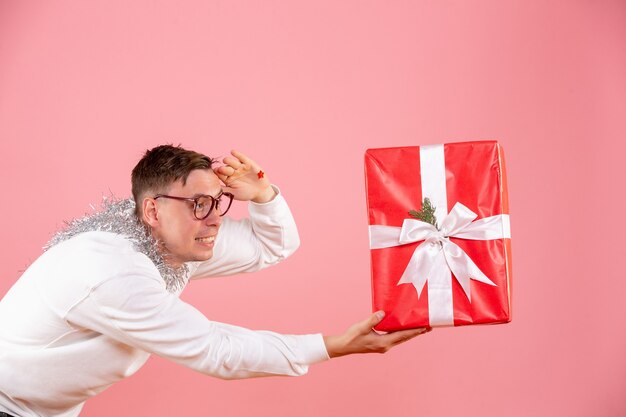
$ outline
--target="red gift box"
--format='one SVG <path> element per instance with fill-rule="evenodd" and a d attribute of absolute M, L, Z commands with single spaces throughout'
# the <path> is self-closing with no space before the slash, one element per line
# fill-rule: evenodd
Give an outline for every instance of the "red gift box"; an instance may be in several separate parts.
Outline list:
<path fill-rule="evenodd" d="M 387 331 L 426 326 L 456 326 L 473 324 L 504 323 L 511 321 L 511 254 L 507 188 L 502 147 L 495 141 L 481 141 L 409 147 L 370 149 L 365 153 L 365 167 L 371 255 L 373 310 L 384 310 L 387 316 L 375 329 Z M 427 211 L 429 203 L 435 209 L 436 225 L 415 218 L 408 211 Z"/>

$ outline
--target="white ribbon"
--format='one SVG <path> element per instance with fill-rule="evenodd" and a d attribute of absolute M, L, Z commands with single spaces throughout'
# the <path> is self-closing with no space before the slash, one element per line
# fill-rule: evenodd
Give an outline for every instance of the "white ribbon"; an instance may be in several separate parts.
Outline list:
<path fill-rule="evenodd" d="M 443 145 L 433 145 L 420 148 L 422 187 L 422 195 L 434 202 L 437 218 L 442 220 L 439 229 L 428 223 L 413 219 L 405 219 L 401 227 L 377 225 L 370 225 L 370 249 L 393 247 L 420 241 L 424 241 L 415 250 L 398 284 L 411 283 L 416 288 L 419 299 L 424 286 L 428 281 L 429 321 L 431 326 L 453 325 L 452 282 L 451 273 L 455 276 L 471 303 L 470 278 L 492 286 L 496 286 L 476 265 L 468 255 L 457 245 L 448 238 L 452 237 L 473 240 L 488 240 L 510 238 L 510 223 L 508 214 L 497 215 L 474 221 L 478 215 L 458 201 L 446 217 L 445 163 L 443 156 Z M 434 183 L 428 183 L 428 179 L 434 179 Z"/>

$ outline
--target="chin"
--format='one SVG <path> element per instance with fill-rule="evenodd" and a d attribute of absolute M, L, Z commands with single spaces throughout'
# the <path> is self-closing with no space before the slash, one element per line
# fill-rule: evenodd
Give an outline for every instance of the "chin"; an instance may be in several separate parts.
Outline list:
<path fill-rule="evenodd" d="M 212 258 L 213 256 L 213 252 L 211 249 L 211 251 L 203 253 L 204 254 L 198 254 L 198 255 L 194 257 L 195 259 L 193 260 L 197 262 L 200 261 L 206 261 Z"/>

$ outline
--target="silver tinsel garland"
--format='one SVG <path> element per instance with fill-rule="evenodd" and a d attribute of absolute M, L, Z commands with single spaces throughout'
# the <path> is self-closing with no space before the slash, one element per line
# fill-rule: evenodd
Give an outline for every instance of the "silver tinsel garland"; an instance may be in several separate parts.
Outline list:
<path fill-rule="evenodd" d="M 82 217 L 66 223 L 68 227 L 56 233 L 44 248 L 44 250 L 84 232 L 95 231 L 111 232 L 125 236 L 135 246 L 136 250 L 146 255 L 156 266 L 164 280 L 168 291 L 173 292 L 184 287 L 188 279 L 188 267 L 184 264 L 176 269 L 165 262 L 163 255 L 159 250 L 159 242 L 151 235 L 146 227 L 140 222 L 135 213 L 135 203 L 133 199 L 104 198 L 102 211 Z"/>

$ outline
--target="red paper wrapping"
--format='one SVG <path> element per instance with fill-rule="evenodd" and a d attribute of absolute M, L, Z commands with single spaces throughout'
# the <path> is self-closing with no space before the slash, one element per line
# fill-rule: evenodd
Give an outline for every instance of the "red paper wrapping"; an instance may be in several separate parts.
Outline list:
<path fill-rule="evenodd" d="M 508 201 L 503 152 L 497 141 L 480 141 L 424 146 L 420 161 L 420 147 L 409 147 L 370 149 L 365 153 L 365 166 L 368 214 L 371 240 L 374 225 L 401 227 L 409 217 L 408 210 L 421 210 L 423 199 L 427 196 L 423 191 L 422 176 L 436 164 L 425 150 L 438 146 L 441 155 L 440 186 L 425 182 L 428 193 L 436 193 L 444 189 L 439 201 L 447 202 L 447 207 L 439 207 L 438 226 L 458 202 L 477 215 L 475 221 L 505 218 L 508 227 Z M 511 318 L 511 253 L 510 232 L 508 236 L 483 240 L 467 239 L 450 236 L 444 238 L 457 245 L 493 284 L 478 281 L 472 276 L 466 293 L 455 275 L 451 274 L 451 301 L 450 318 L 447 323 L 431 323 L 429 317 L 429 285 L 436 288 L 430 277 L 436 275 L 433 271 L 422 278 L 427 280 L 419 296 L 415 285 L 399 282 L 418 247 L 423 244 L 429 245 L 424 240 L 371 250 L 373 311 L 384 310 L 386 315 L 376 330 L 387 331 L 426 326 L 485 324 L 510 322 Z M 447 267 L 444 261 L 435 267 Z M 431 289 L 433 296 L 439 290 Z"/>

